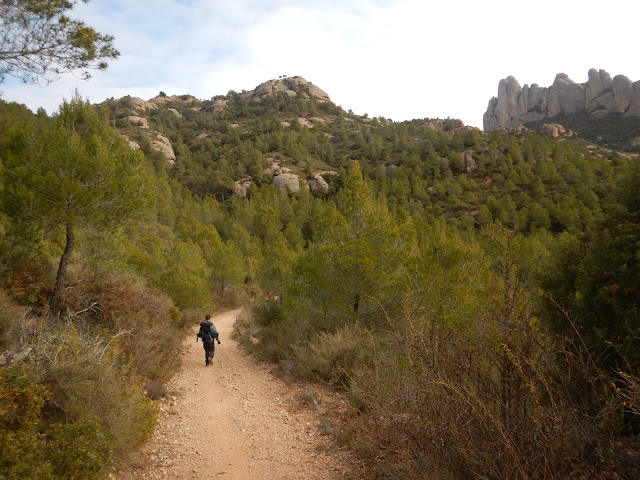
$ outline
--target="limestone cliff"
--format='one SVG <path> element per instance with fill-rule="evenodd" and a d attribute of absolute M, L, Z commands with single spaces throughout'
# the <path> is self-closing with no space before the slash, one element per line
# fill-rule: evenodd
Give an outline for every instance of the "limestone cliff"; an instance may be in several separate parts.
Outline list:
<path fill-rule="evenodd" d="M 499 128 L 509 128 L 544 119 L 553 117 L 559 114 L 568 114 L 586 111 L 591 118 L 601 118 L 611 113 L 618 113 L 628 117 L 640 117 L 640 81 L 632 82 L 624 75 L 618 75 L 613 78 L 604 70 L 591 69 L 588 73 L 588 81 L 584 83 L 575 83 L 564 73 L 558 74 L 550 87 L 540 87 L 536 84 L 521 86 L 515 78 L 511 76 L 499 81 L 498 96 L 491 99 L 483 119 L 484 130 L 489 131 Z"/>

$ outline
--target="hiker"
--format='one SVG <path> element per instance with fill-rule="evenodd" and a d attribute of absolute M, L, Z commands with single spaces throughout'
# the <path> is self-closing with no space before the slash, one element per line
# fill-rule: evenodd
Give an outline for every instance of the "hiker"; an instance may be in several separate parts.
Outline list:
<path fill-rule="evenodd" d="M 211 320 L 211 315 L 206 315 L 205 320 L 200 325 L 200 329 L 197 335 L 197 339 L 200 338 L 202 339 L 205 352 L 205 366 L 212 364 L 215 351 L 215 347 L 214 340 L 220 345 L 219 334 L 215 326 Z"/>

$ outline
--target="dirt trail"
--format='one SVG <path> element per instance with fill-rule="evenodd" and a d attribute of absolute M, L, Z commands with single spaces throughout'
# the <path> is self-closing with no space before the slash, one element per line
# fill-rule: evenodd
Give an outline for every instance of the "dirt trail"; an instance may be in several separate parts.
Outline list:
<path fill-rule="evenodd" d="M 234 322 L 241 310 L 233 310 L 212 318 L 220 334 L 222 345 L 217 345 L 213 365 L 206 367 L 202 342 L 196 343 L 197 326 L 184 344 L 181 370 L 169 385 L 170 395 L 162 401 L 160 421 L 155 435 L 142 449 L 133 467 L 112 473 L 111 478 L 122 480 L 145 478 L 158 478 L 247 480 L 292 479 L 326 480 L 350 477 L 352 462 L 346 452 L 330 451 L 331 443 L 329 420 L 334 406 L 341 401 L 337 397 L 325 396 L 318 409 L 304 407 L 301 402 L 307 387 L 287 384 L 269 373 L 269 366 L 262 365 L 243 353 L 231 336 Z"/>

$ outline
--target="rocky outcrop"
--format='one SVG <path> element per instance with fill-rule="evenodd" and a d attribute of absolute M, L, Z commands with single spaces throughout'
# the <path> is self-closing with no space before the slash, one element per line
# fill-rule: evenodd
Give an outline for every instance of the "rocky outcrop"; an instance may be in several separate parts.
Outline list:
<path fill-rule="evenodd" d="M 159 95 L 149 100 L 149 104 L 150 103 L 154 105 L 165 104 L 170 102 L 174 102 L 189 103 L 193 101 L 198 101 L 195 97 L 191 95 L 175 95 L 173 96 Z"/>
<path fill-rule="evenodd" d="M 284 173 L 274 176 L 273 181 L 273 185 L 277 188 L 286 192 L 292 193 L 296 193 L 300 191 L 300 183 L 298 175 L 290 173 Z"/>
<path fill-rule="evenodd" d="M 281 174 L 290 173 L 291 170 L 287 167 L 280 166 L 280 161 L 270 157 L 266 161 L 270 164 L 264 169 L 263 173 L 268 176 L 273 177 Z"/>
<path fill-rule="evenodd" d="M 325 194 L 329 192 L 329 185 L 326 181 L 321 175 L 322 174 L 316 173 L 318 174 L 314 174 L 313 178 L 309 179 L 307 182 L 309 189 L 312 193 L 323 193 Z"/>
<path fill-rule="evenodd" d="M 499 81 L 498 96 L 491 99 L 483 118 L 483 125 L 485 132 L 500 128 L 511 128 L 528 123 L 554 117 L 559 114 L 569 114 L 585 111 L 592 118 L 601 118 L 612 113 L 640 117 L 640 80 L 634 83 L 622 74 L 613 78 L 604 70 L 591 69 L 588 73 L 588 81 L 584 83 L 575 83 L 564 73 L 558 74 L 550 87 L 541 88 L 536 84 L 521 86 L 515 78 L 511 76 Z"/>
<path fill-rule="evenodd" d="M 473 150 L 467 150 L 463 152 L 462 153 L 463 158 L 465 165 L 465 166 L 467 173 L 473 173 L 478 170 L 477 163 L 473 157 Z"/>
<path fill-rule="evenodd" d="M 154 104 L 148 102 L 138 97 L 127 96 L 123 98 L 126 105 L 130 108 L 134 110 L 140 110 L 142 111 L 153 110 L 157 108 Z"/>
<path fill-rule="evenodd" d="M 155 138 L 151 139 L 151 148 L 162 153 L 166 157 L 169 162 L 173 164 L 175 162 L 176 158 L 174 151 L 169 140 L 161 134 L 157 134 Z"/>
<path fill-rule="evenodd" d="M 470 130 L 478 130 L 476 127 L 466 126 L 464 124 L 461 120 L 448 118 L 446 119 L 438 119 L 426 121 L 424 124 L 425 127 L 433 130 L 451 133 L 463 133 Z"/>
<path fill-rule="evenodd" d="M 548 124 L 544 123 L 537 131 L 538 134 L 550 136 L 555 138 L 561 136 L 570 136 L 575 133 L 561 125 L 556 123 L 552 123 Z"/>
<path fill-rule="evenodd" d="M 214 112 L 221 111 L 227 108 L 229 101 L 226 99 L 215 99 L 213 103 L 213 108 Z"/>
<path fill-rule="evenodd" d="M 130 116 L 125 118 L 125 120 L 129 122 L 132 126 L 136 126 L 147 129 L 148 128 L 148 123 L 147 119 L 142 117 L 136 116 Z"/>
<path fill-rule="evenodd" d="M 129 139 L 126 135 L 122 135 L 129 145 L 131 149 L 136 150 L 140 150 L 140 148 L 141 148 L 139 144 Z"/>
<path fill-rule="evenodd" d="M 292 173 L 289 168 L 281 166 L 279 160 L 274 157 L 268 157 L 267 162 L 268 166 L 264 169 L 263 174 L 272 177 L 272 182 L 275 187 L 286 192 L 295 193 L 300 191 L 300 180 L 298 175 Z"/>
<path fill-rule="evenodd" d="M 249 189 L 254 183 L 252 177 L 246 177 L 240 180 L 239 180 L 234 183 L 234 194 L 242 197 L 246 197 Z"/>
<path fill-rule="evenodd" d="M 319 88 L 299 76 L 270 80 L 260 85 L 251 91 L 245 92 L 241 95 L 247 100 L 260 101 L 264 98 L 271 97 L 281 96 L 285 98 L 294 99 L 300 94 L 302 98 L 307 99 L 315 98 L 318 102 L 322 103 L 330 101 L 328 94 Z"/>
<path fill-rule="evenodd" d="M 150 140 L 151 148 L 156 151 L 158 151 L 164 155 L 170 163 L 174 163 L 177 158 L 169 140 L 169 139 L 157 132 L 149 130 L 148 122 L 145 118 L 134 116 L 130 116 L 125 118 L 132 126 L 136 126 L 146 130 L 144 134 Z M 128 142 L 130 147 L 136 150 L 140 149 L 140 145 L 137 143 L 130 140 L 126 136 L 124 137 Z"/>

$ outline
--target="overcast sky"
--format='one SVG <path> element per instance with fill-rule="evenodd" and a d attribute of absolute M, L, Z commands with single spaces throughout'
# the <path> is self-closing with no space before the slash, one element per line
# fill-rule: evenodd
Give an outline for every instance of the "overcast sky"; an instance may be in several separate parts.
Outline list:
<path fill-rule="evenodd" d="M 128 95 L 149 99 L 164 91 L 169 95 L 190 94 L 203 100 L 233 91 L 252 90 L 262 82 L 284 75 L 299 75 L 323 89 L 335 103 L 360 115 L 381 116 L 398 121 L 416 118 L 460 118 L 465 124 L 480 127 L 489 99 L 497 94 L 499 80 L 512 74 L 521 85 L 536 83 L 541 87 L 551 86 L 557 73 L 565 73 L 577 83 L 586 82 L 589 68 L 605 69 L 612 77 L 622 73 L 634 81 L 640 80 L 637 21 L 640 16 L 640 0 L 612 0 L 605 2 L 562 0 L 540 0 L 534 3 L 503 0 L 93 0 L 77 6 L 71 14 L 102 33 L 115 35 L 115 45 L 122 55 L 104 72 L 95 72 L 91 81 L 82 81 L 68 74 L 49 86 L 23 85 L 9 79 L 0 86 L 3 100 L 23 103 L 33 110 L 41 106 L 52 114 L 64 98 L 70 98 L 75 88 L 93 103 Z"/>

